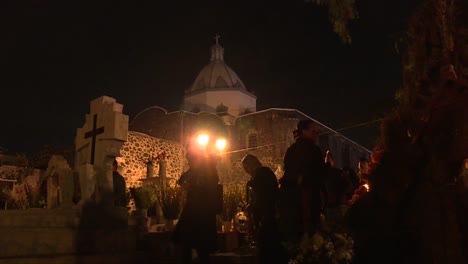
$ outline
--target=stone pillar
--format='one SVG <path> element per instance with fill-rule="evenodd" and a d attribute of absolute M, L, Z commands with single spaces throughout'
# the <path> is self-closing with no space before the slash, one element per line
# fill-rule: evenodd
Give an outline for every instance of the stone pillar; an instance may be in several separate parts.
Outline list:
<path fill-rule="evenodd" d="M 152 162 L 148 162 L 147 164 L 146 162 L 147 167 L 147 171 L 146 176 L 148 178 L 153 178 L 154 176 L 154 164 Z"/>
<path fill-rule="evenodd" d="M 165 179 L 166 177 L 166 173 L 167 161 L 163 160 L 162 160 L 160 161 L 159 162 L 159 176 L 161 179 Z"/>

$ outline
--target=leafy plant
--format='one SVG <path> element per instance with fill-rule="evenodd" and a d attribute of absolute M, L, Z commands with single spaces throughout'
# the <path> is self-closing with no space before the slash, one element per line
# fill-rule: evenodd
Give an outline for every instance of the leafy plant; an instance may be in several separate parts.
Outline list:
<path fill-rule="evenodd" d="M 224 221 L 231 221 L 234 217 L 237 212 L 243 207 L 245 203 L 244 199 L 245 195 L 245 186 L 238 184 L 227 184 L 224 189 L 223 198 L 223 207 L 221 217 Z"/>
<path fill-rule="evenodd" d="M 304 263 L 317 264 L 339 264 L 347 264 L 351 263 L 354 255 L 353 246 L 354 248 L 354 242 L 352 238 L 345 233 L 337 233 L 320 231 L 311 236 L 305 235 L 299 244 L 300 245 L 286 244 L 285 246 L 289 252 L 292 260 L 288 263 L 300 264 Z"/>
<path fill-rule="evenodd" d="M 316 5 L 320 6 L 324 6 L 328 8 L 328 14 L 331 25 L 332 24 L 334 32 L 338 35 L 343 42 L 347 44 L 351 43 L 351 37 L 348 26 L 349 22 L 357 18 L 358 14 L 356 8 L 355 0 L 306 0 L 306 2 L 311 2 Z"/>
<path fill-rule="evenodd" d="M 12 189 L 4 189 L 3 192 L 7 199 L 8 205 L 9 208 L 14 209 L 27 209 L 29 206 L 29 200 L 27 190 L 27 184 L 24 182 L 20 184 L 15 184 Z"/>
<path fill-rule="evenodd" d="M 134 199 L 135 205 L 137 209 L 148 209 L 150 205 L 151 201 L 151 196 L 150 192 L 147 188 L 143 187 L 139 187 L 135 188 L 130 188 L 130 193 L 133 199 Z"/>
<path fill-rule="evenodd" d="M 34 177 L 34 168 L 32 164 L 32 159 L 31 159 L 25 155 L 18 154 L 16 158 L 17 166 L 11 166 L 11 169 L 5 171 L 0 177 L 16 181 L 12 189 L 8 188 L 1 190 L 2 194 L 8 203 L 8 207 L 14 209 L 25 209 L 31 207 L 43 207 L 46 202 L 45 176 L 42 174 L 38 177 Z"/>
<path fill-rule="evenodd" d="M 185 200 L 185 195 L 182 188 L 177 186 L 172 186 L 168 184 L 164 189 L 157 189 L 157 201 L 158 201 L 164 216 L 167 219 L 178 219 L 182 210 L 183 204 Z"/>

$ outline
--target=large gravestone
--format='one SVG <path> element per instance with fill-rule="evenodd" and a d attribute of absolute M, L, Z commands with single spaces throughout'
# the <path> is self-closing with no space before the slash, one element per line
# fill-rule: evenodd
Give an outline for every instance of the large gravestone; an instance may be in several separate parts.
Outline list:
<path fill-rule="evenodd" d="M 113 177 L 112 165 L 115 157 L 120 155 L 120 150 L 123 144 L 127 140 L 128 128 L 128 116 L 122 113 L 123 106 L 117 103 L 115 99 L 105 96 L 92 100 L 90 109 L 83 127 L 77 129 L 77 134 L 75 140 L 76 155 L 75 160 L 75 171 L 79 174 L 81 191 L 81 199 L 79 204 L 80 212 L 80 221 L 76 239 L 77 251 L 84 254 L 92 254 L 96 252 L 107 252 L 112 251 L 116 253 L 124 249 L 128 243 L 134 243 L 131 232 L 128 228 L 128 213 L 126 208 L 114 206 Z"/>
<path fill-rule="evenodd" d="M 117 103 L 114 98 L 103 96 L 96 99 L 91 102 L 90 113 L 86 115 L 86 120 L 83 127 L 77 129 L 77 133 L 75 141 L 76 153 L 76 161 L 75 170 L 79 172 L 82 195 L 82 203 L 95 198 L 97 202 L 108 205 L 112 205 L 113 186 L 112 173 L 112 163 L 115 157 L 119 155 L 122 144 L 127 140 L 128 128 L 128 116 L 122 113 L 123 105 Z M 94 193 L 96 197 L 92 197 Z"/>

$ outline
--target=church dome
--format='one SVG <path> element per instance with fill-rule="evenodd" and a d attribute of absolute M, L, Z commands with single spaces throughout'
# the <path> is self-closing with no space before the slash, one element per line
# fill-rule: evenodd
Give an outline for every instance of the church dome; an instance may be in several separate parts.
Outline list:
<path fill-rule="evenodd" d="M 211 59 L 210 63 L 203 68 L 198 75 L 192 85 L 187 91 L 187 93 L 191 93 L 199 91 L 208 90 L 229 90 L 233 89 L 238 90 L 247 91 L 243 83 L 238 76 L 224 61 L 223 54 L 224 56 L 224 50 L 218 42 L 218 38 L 216 38 L 216 44 L 211 47 Z"/>

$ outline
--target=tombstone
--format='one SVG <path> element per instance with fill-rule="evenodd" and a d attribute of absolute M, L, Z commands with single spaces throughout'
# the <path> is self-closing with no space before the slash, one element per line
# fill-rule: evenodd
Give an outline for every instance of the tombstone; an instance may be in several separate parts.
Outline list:
<path fill-rule="evenodd" d="M 74 190 L 73 179 L 73 174 L 72 170 L 63 156 L 53 155 L 49 161 L 47 171 L 46 169 L 45 175 L 47 182 L 47 209 L 58 208 L 71 208 L 73 205 L 73 194 Z"/>
<path fill-rule="evenodd" d="M 80 184 L 83 191 L 81 203 L 92 199 L 94 193 L 97 202 L 110 206 L 113 205 L 113 188 L 112 163 L 116 156 L 120 156 L 120 148 L 127 139 L 128 129 L 128 116 L 122 113 L 123 105 L 117 103 L 115 99 L 107 96 L 102 96 L 90 102 L 90 113 L 86 115 L 86 121 L 82 128 L 78 128 L 75 141 L 76 159 L 75 170 L 80 174 Z"/>

